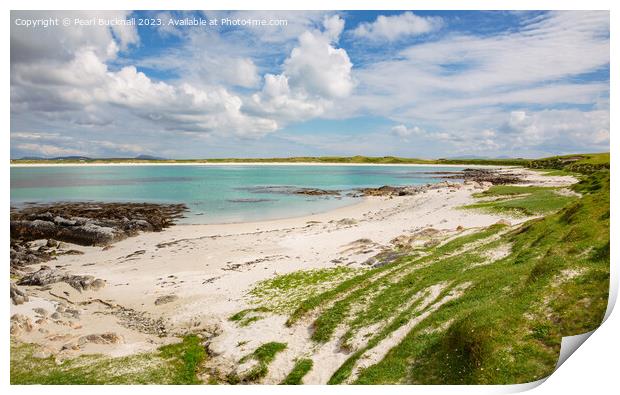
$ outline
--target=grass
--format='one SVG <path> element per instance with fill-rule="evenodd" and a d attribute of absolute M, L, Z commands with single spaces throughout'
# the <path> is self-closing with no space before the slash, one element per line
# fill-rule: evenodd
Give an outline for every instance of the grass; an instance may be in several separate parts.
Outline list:
<path fill-rule="evenodd" d="M 239 362 L 243 363 L 251 359 L 257 361 L 257 364 L 241 379 L 233 378 L 233 384 L 237 381 L 248 382 L 254 382 L 266 376 L 268 372 L 268 367 L 275 357 L 277 353 L 282 351 L 287 348 L 287 343 L 269 342 L 260 346 L 253 352 L 242 358 Z"/>
<path fill-rule="evenodd" d="M 289 324 L 293 325 L 310 312 L 316 312 L 311 339 L 319 343 L 333 340 L 352 353 L 329 380 L 331 384 L 350 382 L 361 384 L 415 383 L 428 384 L 500 384 L 530 382 L 545 377 L 553 371 L 558 357 L 561 337 L 590 331 L 599 326 L 606 308 L 609 279 L 609 171 L 600 170 L 584 176 L 572 189 L 584 196 L 561 196 L 552 188 L 508 186 L 497 186 L 478 196 L 489 200 L 489 208 L 505 213 L 515 210 L 522 213 L 546 215 L 514 228 L 498 225 L 458 237 L 429 249 L 425 256 L 405 256 L 390 265 L 366 271 L 335 284 L 331 287 L 300 302 L 289 316 Z M 439 300 L 460 284 L 471 284 L 460 297 L 439 307 L 422 320 L 377 363 L 360 371 L 357 366 L 364 353 L 385 340 L 391 333 L 427 311 L 419 299 L 431 286 L 445 282 L 446 287 L 431 304 Z M 507 253 L 495 259 L 488 258 L 503 247 L 509 246 Z M 341 337 L 334 338 L 337 328 L 343 328 Z"/>
<path fill-rule="evenodd" d="M 10 358 L 11 356 L 10 378 L 11 384 L 200 384 L 197 374 L 200 366 L 206 358 L 206 353 L 199 336 L 189 335 L 184 338 L 182 342 L 161 347 L 155 352 L 137 354 L 125 357 L 113 358 L 102 355 L 86 355 L 64 361 L 57 365 L 53 357 L 43 358 L 34 357 L 39 346 L 30 344 L 11 342 Z"/>
<path fill-rule="evenodd" d="M 586 174 L 590 174 L 602 170 L 610 168 L 610 152 L 605 153 L 579 154 L 557 156 L 534 160 L 530 161 L 527 166 L 532 168 L 545 169 L 553 169 Z"/>
<path fill-rule="evenodd" d="M 260 305 L 262 309 L 282 313 L 290 313 L 294 307 L 304 299 L 317 294 L 336 283 L 345 279 L 353 276 L 359 272 L 358 270 L 340 266 L 331 268 L 299 271 L 277 276 L 260 282 L 250 291 L 250 295 L 254 303 Z"/>
<path fill-rule="evenodd" d="M 572 195 L 568 196 L 558 193 L 559 188 L 530 186 L 493 186 L 486 191 L 473 196 L 480 198 L 484 198 L 486 200 L 462 207 L 466 209 L 476 209 L 491 213 L 505 214 L 516 217 L 542 215 L 556 211 L 567 205 L 568 203 L 577 199 L 577 197 Z"/>
<path fill-rule="evenodd" d="M 263 318 L 263 317 L 255 313 L 265 313 L 271 311 L 265 307 L 259 307 L 255 308 L 245 309 L 240 311 L 229 317 L 229 320 L 232 321 L 237 322 L 240 327 L 244 327 L 248 326 L 252 323 L 257 321 Z"/>
<path fill-rule="evenodd" d="M 304 358 L 296 361 L 294 367 L 281 384 L 286 385 L 296 385 L 303 384 L 302 380 L 305 375 L 312 369 L 313 365 L 312 359 Z"/>

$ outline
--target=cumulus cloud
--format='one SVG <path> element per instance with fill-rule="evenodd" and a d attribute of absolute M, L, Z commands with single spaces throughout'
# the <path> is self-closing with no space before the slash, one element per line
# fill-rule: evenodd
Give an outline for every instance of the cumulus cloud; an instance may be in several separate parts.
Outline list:
<path fill-rule="evenodd" d="M 175 43 L 145 51 L 133 51 L 143 44 L 135 27 L 57 27 L 44 31 L 11 25 L 11 115 L 12 133 L 12 149 L 31 154 L 51 155 L 53 145 L 68 151 L 59 154 L 169 152 L 179 139 L 199 141 L 208 149 L 236 139 L 259 138 L 272 142 L 279 137 L 265 137 L 298 122 L 320 118 L 327 121 L 366 117 L 387 121 L 395 127 L 380 126 L 358 149 L 387 150 L 392 145 L 414 156 L 419 148 L 425 156 L 487 151 L 515 154 L 525 152 L 547 153 L 605 149 L 609 146 L 609 19 L 609 12 L 554 12 L 518 15 L 514 28 L 491 34 L 465 33 L 449 29 L 450 19 L 422 16 L 409 12 L 381 17 L 346 31 L 345 15 L 332 12 L 206 12 L 207 17 L 289 19 L 289 27 L 210 29 L 175 28 L 160 32 L 161 38 Z M 89 18 L 93 13 L 55 11 L 52 16 Z M 11 17 L 47 17 L 49 12 L 13 12 Z M 108 11 L 95 15 L 124 18 L 128 13 Z M 103 151 L 95 152 L 88 144 L 98 144 Z M 163 17 L 181 16 L 166 12 Z M 288 136 L 291 145 L 298 141 Z"/>
<path fill-rule="evenodd" d="M 56 119 L 63 117 L 73 123 L 84 125 L 90 123 L 104 125 L 111 121 L 100 118 L 108 106 L 121 108 L 132 116 L 151 122 L 151 126 L 176 131 L 231 133 L 242 136 L 261 135 L 277 130 L 277 123 L 272 120 L 246 115 L 242 109 L 242 98 L 222 86 L 205 84 L 198 87 L 184 81 L 176 84 L 160 81 L 155 81 L 132 65 L 115 70 L 110 69 L 107 63 L 118 55 L 118 51 L 137 41 L 135 33 L 122 29 L 95 26 L 79 40 L 73 29 L 58 30 L 50 34 L 56 42 L 48 42 L 51 49 L 58 48 L 70 43 L 75 48 L 64 56 L 48 56 L 47 51 L 37 58 L 27 57 L 29 62 L 22 62 L 20 55 L 12 63 L 12 111 L 26 113 L 41 112 Z M 229 68 L 229 73 L 242 76 L 240 84 L 253 84 L 258 77 L 253 62 L 237 58 L 235 67 Z M 13 36 L 19 37 L 21 32 L 14 32 Z M 18 48 L 22 48 L 21 43 L 14 43 Z"/>
<path fill-rule="evenodd" d="M 379 15 L 375 21 L 370 23 L 366 22 L 359 24 L 357 28 L 353 30 L 353 35 L 362 38 L 369 39 L 375 41 L 394 41 L 402 38 L 430 33 L 440 29 L 444 23 L 442 17 L 422 17 L 408 11 L 401 14 L 390 16 Z"/>
<path fill-rule="evenodd" d="M 355 85 L 351 75 L 352 64 L 345 50 L 334 46 L 344 28 L 344 21 L 337 14 L 323 19 L 323 30 L 311 30 L 303 32 L 298 39 L 298 45 L 292 49 L 290 55 L 284 62 L 283 73 L 278 75 L 266 74 L 261 92 L 252 95 L 251 107 L 255 112 L 274 115 L 284 120 L 302 120 L 322 115 L 332 104 L 334 100 L 345 98 L 350 95 Z"/>
<path fill-rule="evenodd" d="M 344 21 L 338 16 L 324 19 L 324 31 L 306 31 L 299 38 L 299 44 L 292 51 L 289 57 L 284 63 L 284 72 L 292 85 L 304 90 L 308 93 L 328 98 L 340 98 L 348 96 L 354 87 L 354 83 L 351 74 L 352 64 L 346 51 L 341 48 L 335 48 L 331 43 L 337 40 L 344 27 Z"/>

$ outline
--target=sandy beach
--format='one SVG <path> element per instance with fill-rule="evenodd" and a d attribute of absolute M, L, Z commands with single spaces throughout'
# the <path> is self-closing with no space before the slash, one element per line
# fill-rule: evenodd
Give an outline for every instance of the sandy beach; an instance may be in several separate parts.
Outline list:
<path fill-rule="evenodd" d="M 98 353 L 117 356 L 152 350 L 161 345 L 174 342 L 184 333 L 199 332 L 209 338 L 210 364 L 222 370 L 232 369 L 238 360 L 266 341 L 284 341 L 289 345 L 274 361 L 262 383 L 278 383 L 285 377 L 299 356 L 313 354 L 314 367 L 304 379 L 304 383 L 323 384 L 348 355 L 331 342 L 317 346 L 309 339 L 308 320 L 290 327 L 284 326 L 287 316 L 273 313 L 249 326 L 239 326 L 228 319 L 231 315 L 253 306 L 249 290 L 260 281 L 296 271 L 342 266 L 364 271 L 370 259 L 383 251 L 394 247 L 395 239 L 430 228 L 449 236 L 485 227 L 504 219 L 514 225 L 529 218 L 509 218 L 458 208 L 474 202 L 472 195 L 489 187 L 476 183 L 444 185 L 413 196 L 391 197 L 366 197 L 359 203 L 324 213 L 279 220 L 230 224 L 200 225 L 176 225 L 159 232 L 143 233 L 116 243 L 109 248 L 70 246 L 84 255 L 64 255 L 46 264 L 73 274 L 90 275 L 105 280 L 105 286 L 98 290 L 79 291 L 62 282 L 40 287 L 28 287 L 29 302 L 11 306 L 11 315 L 20 314 L 30 319 L 33 327 L 16 335 L 17 340 L 42 344 L 47 355 L 53 355 L 59 360 L 81 354 Z M 524 176 L 529 184 L 553 186 L 568 185 L 576 181 L 572 177 L 544 176 L 534 171 L 510 168 Z M 80 342 L 85 336 L 113 332 L 117 337 L 108 341 Z M 72 311 L 70 318 L 53 313 Z"/>

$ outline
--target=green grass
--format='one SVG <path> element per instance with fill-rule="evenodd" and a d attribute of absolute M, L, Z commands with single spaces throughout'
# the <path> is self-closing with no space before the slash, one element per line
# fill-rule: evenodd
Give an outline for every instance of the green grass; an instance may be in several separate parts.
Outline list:
<path fill-rule="evenodd" d="M 328 381 L 333 384 L 346 382 L 355 370 L 358 384 L 418 383 L 427 384 L 501 384 L 528 382 L 545 377 L 553 371 L 558 357 L 561 337 L 590 331 L 599 325 L 606 309 L 609 275 L 609 171 L 601 170 L 587 175 L 572 188 L 584 196 L 561 196 L 552 188 L 508 186 L 494 186 L 478 197 L 493 200 L 494 210 L 546 215 L 514 228 L 498 225 L 460 236 L 427 250 L 424 256 L 404 256 L 388 266 L 369 270 L 334 284 L 330 288 L 301 301 L 289 316 L 289 324 L 293 325 L 310 312 L 317 312 L 311 337 L 319 343 L 333 340 L 352 353 Z M 441 282 L 448 285 L 434 301 L 440 300 L 459 284 L 471 284 L 460 297 L 441 306 L 420 322 L 376 364 L 358 372 L 356 366 L 365 351 L 372 349 L 396 330 L 427 310 L 413 295 L 422 295 L 431 286 Z M 345 328 L 339 340 L 333 338 L 338 327 Z M 495 251 L 507 251 L 493 260 Z"/>
<path fill-rule="evenodd" d="M 30 344 L 11 342 L 11 357 L 10 378 L 11 384 L 200 384 L 197 374 L 200 366 L 206 358 L 206 353 L 199 336 L 189 335 L 184 338 L 182 342 L 161 347 L 158 351 L 150 353 L 143 353 L 125 357 L 113 358 L 101 355 L 86 355 L 66 360 L 57 366 L 53 357 L 39 358 L 34 357 L 39 346 Z"/>
<path fill-rule="evenodd" d="M 277 353 L 282 351 L 287 348 L 287 343 L 269 342 L 260 346 L 252 353 L 242 358 L 239 362 L 243 363 L 250 359 L 254 359 L 257 363 L 244 377 L 238 380 L 244 382 L 254 382 L 266 376 L 268 372 L 268 367 L 275 357 Z M 236 377 L 233 381 L 237 381 Z"/>
<path fill-rule="evenodd" d="M 229 317 L 229 320 L 232 321 L 237 322 L 240 327 L 244 327 L 248 326 L 253 323 L 265 317 L 255 313 L 265 313 L 271 311 L 265 307 L 259 307 L 255 308 L 245 309 L 240 311 Z"/>
<path fill-rule="evenodd" d="M 527 165 L 528 167 L 540 169 L 553 169 L 586 174 L 590 174 L 600 170 L 609 169 L 610 167 L 610 152 L 605 153 L 579 154 L 557 156 L 539 159 L 530 161 Z"/>
<path fill-rule="evenodd" d="M 505 214 L 516 217 L 541 215 L 554 212 L 565 206 L 570 202 L 576 200 L 577 196 L 568 196 L 558 193 L 559 188 L 547 187 L 525 186 L 493 186 L 486 191 L 473 196 L 480 198 L 485 198 L 485 200 L 470 205 L 462 206 L 466 209 L 476 209 L 491 213 Z"/>
<path fill-rule="evenodd" d="M 533 381 L 546 376 L 553 371 L 558 356 L 561 337 L 586 332 L 600 325 L 606 307 L 609 276 L 609 189 L 604 187 L 542 220 L 529 222 L 521 228 L 502 237 L 513 245 L 513 252 L 501 261 L 462 272 L 452 270 L 454 281 L 470 280 L 475 285 L 455 302 L 445 305 L 418 326 L 379 363 L 362 372 L 356 382 L 362 384 L 394 383 L 399 382 L 433 384 L 501 384 Z M 450 320 L 455 320 L 444 332 L 429 332 L 428 328 L 435 328 Z M 583 274 L 571 279 L 563 279 L 563 272 L 576 270 Z M 343 381 L 338 375 L 347 377 L 346 366 L 334 375 L 332 382 Z M 454 264 L 443 261 L 441 266 Z"/>
<path fill-rule="evenodd" d="M 252 298 L 253 303 L 261 306 L 260 308 L 280 313 L 289 313 L 304 299 L 315 295 L 332 286 L 333 284 L 353 276 L 360 272 L 357 270 L 341 266 L 332 268 L 298 271 L 281 275 L 259 282 L 249 293 Z"/>
<path fill-rule="evenodd" d="M 302 384 L 303 377 L 312 369 L 313 365 L 312 359 L 304 358 L 296 361 L 294 367 L 281 384 L 286 385 L 297 385 Z"/>

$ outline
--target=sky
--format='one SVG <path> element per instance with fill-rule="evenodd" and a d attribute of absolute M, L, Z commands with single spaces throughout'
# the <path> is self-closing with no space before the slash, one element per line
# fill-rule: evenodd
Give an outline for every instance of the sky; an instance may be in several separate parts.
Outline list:
<path fill-rule="evenodd" d="M 93 157 L 131 157 L 147 155 L 169 158 L 273 157 L 339 155 L 396 156 L 426 158 L 475 157 L 539 157 L 559 154 L 609 151 L 610 23 L 608 11 L 520 12 L 498 11 L 178 11 L 12 11 L 11 16 L 11 158 L 83 155 Z M 161 25 L 76 25 L 75 20 L 154 20 Z M 222 26 L 222 20 L 287 21 L 279 26 Z M 25 22 L 48 18 L 68 19 L 70 26 L 25 26 Z M 181 26 L 187 19 L 219 22 L 211 26 Z"/>

